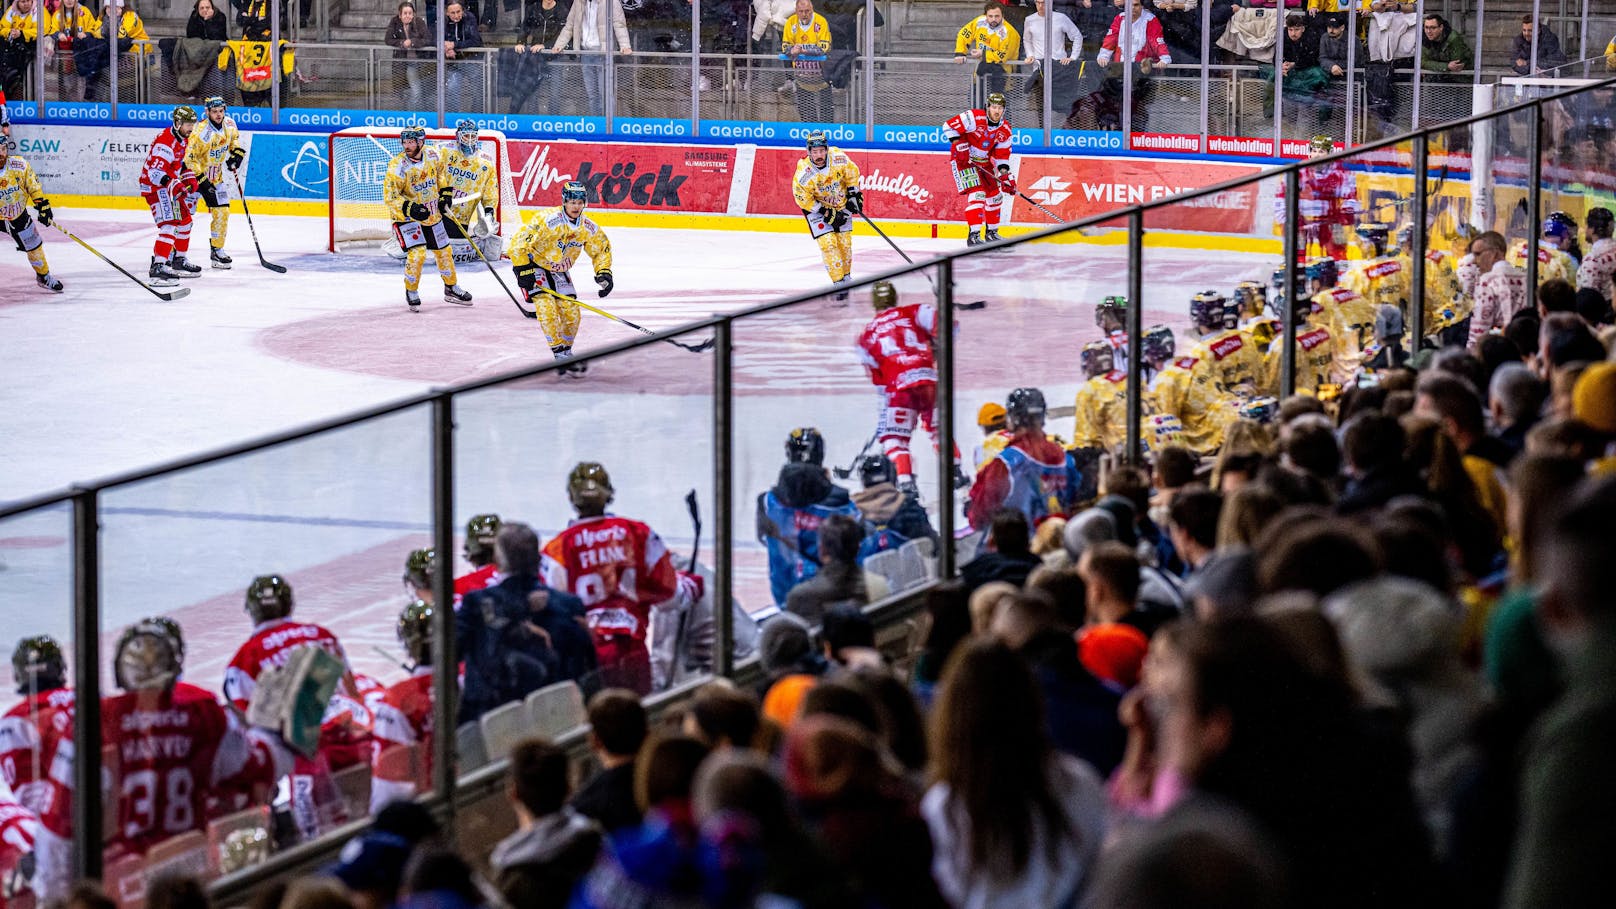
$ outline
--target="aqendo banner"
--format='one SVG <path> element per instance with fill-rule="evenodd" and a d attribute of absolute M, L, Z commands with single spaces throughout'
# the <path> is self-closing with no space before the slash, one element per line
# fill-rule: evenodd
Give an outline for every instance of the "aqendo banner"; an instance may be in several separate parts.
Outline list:
<path fill-rule="evenodd" d="M 548 142 L 512 140 L 508 149 L 517 198 L 520 205 L 536 207 L 558 205 L 561 185 L 570 180 L 582 181 L 589 190 L 589 204 L 608 209 L 655 211 L 711 214 L 727 212 L 737 158 L 736 146 L 631 144 L 562 141 Z"/>
<path fill-rule="evenodd" d="M 1098 158 L 1080 159 L 1032 155 L 1019 158 L 1018 178 L 1020 191 L 1067 221 L 1091 217 L 1130 206 L 1157 201 L 1181 192 L 1260 172 L 1258 167 L 1205 162 L 1195 163 L 1141 159 Z M 1150 214 L 1150 228 L 1242 234 L 1253 232 L 1257 225 L 1258 187 L 1253 185 L 1196 199 Z M 1021 200 L 1016 201 L 1015 223 L 1037 223 L 1040 216 Z"/>
<path fill-rule="evenodd" d="M 941 223 L 964 220 L 964 199 L 955 188 L 946 153 L 916 151 L 900 152 L 848 151 L 861 173 L 861 185 L 872 218 Z M 756 151 L 745 210 L 748 214 L 801 216 L 793 196 L 792 183 L 798 163 L 805 154 L 801 150 L 758 147 Z"/>

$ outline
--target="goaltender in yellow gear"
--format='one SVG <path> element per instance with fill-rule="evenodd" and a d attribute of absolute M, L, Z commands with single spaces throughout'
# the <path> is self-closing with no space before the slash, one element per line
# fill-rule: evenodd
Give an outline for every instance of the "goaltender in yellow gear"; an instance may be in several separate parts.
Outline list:
<path fill-rule="evenodd" d="M 562 187 L 562 206 L 541 212 L 511 240 L 510 255 L 517 281 L 534 309 L 530 316 L 537 319 L 555 358 L 562 361 L 571 358 L 580 320 L 580 309 L 575 299 L 577 295 L 569 273 L 581 251 L 589 256 L 601 298 L 608 296 L 613 288 L 611 249 L 606 233 L 584 213 L 587 202 L 587 187 L 580 181 L 570 181 Z"/>
<path fill-rule="evenodd" d="M 450 248 L 450 238 L 442 217 L 453 201 L 453 191 L 444 180 L 442 162 L 438 149 L 426 147 L 424 127 L 412 126 L 400 130 L 401 152 L 389 162 L 384 181 L 384 202 L 393 221 L 395 238 L 406 256 L 405 295 L 410 311 L 418 311 L 421 303 L 418 288 L 427 248 L 432 250 L 444 285 L 445 302 L 471 306 L 471 295 L 459 287 Z"/>
<path fill-rule="evenodd" d="M 50 202 L 44 197 L 40 183 L 28 162 L 10 153 L 12 142 L 4 136 L 0 136 L 0 219 L 19 249 L 24 251 L 35 274 L 37 285 L 43 289 L 59 293 L 63 290 L 62 282 L 50 275 L 43 247 L 43 238 L 39 235 L 38 225 L 51 226 L 54 217 Z M 28 204 L 34 205 L 38 219 L 29 213 Z"/>
<path fill-rule="evenodd" d="M 807 220 L 811 236 L 819 245 L 826 270 L 834 285 L 849 284 L 852 262 L 852 232 L 854 219 L 863 212 L 864 200 L 859 186 L 860 176 L 857 166 L 842 150 L 829 146 L 825 132 L 813 131 L 806 139 L 806 155 L 798 164 L 792 187 L 795 201 Z"/>

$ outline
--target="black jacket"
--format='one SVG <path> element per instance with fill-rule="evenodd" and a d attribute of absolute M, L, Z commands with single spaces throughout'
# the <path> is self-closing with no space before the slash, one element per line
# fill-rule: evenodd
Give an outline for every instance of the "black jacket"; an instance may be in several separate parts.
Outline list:
<path fill-rule="evenodd" d="M 551 632 L 550 643 L 527 626 L 566 628 L 556 622 L 577 625 L 572 616 L 583 611 L 578 597 L 546 588 L 533 576 L 510 576 L 493 586 L 467 594 L 455 616 L 456 647 L 464 662 L 464 677 L 458 723 L 472 722 L 496 707 L 521 698 L 549 684 L 570 678 L 569 671 L 576 671 L 581 660 L 593 665 L 594 655 L 592 644 L 580 653 L 576 638 Z M 542 590 L 546 601 L 543 609 L 534 610 L 529 595 Z"/>
<path fill-rule="evenodd" d="M 1042 692 L 1052 742 L 1059 750 L 1087 761 L 1105 778 L 1121 763 L 1126 743 L 1126 733 L 1117 716 L 1122 693 L 1093 675 L 1081 662 L 1073 635 L 1050 628 L 1036 635 L 1020 649 L 1020 655 L 1027 661 Z"/>
<path fill-rule="evenodd" d="M 228 41 L 227 24 L 226 17 L 215 8 L 215 14 L 209 19 L 203 19 L 197 11 L 193 10 L 187 23 L 186 37 L 220 41 Z"/>
<path fill-rule="evenodd" d="M 1030 553 L 1022 555 L 1007 555 L 994 551 L 985 551 L 961 567 L 961 578 L 970 592 L 992 581 L 1005 581 L 1021 587 L 1032 571 L 1041 565 L 1041 558 Z"/>
<path fill-rule="evenodd" d="M 603 770 L 593 776 L 574 794 L 569 804 L 576 812 L 596 820 L 608 833 L 639 825 L 642 819 L 642 813 L 637 804 L 634 793 L 635 764 L 631 762 L 614 768 Z"/>
<path fill-rule="evenodd" d="M 1336 504 L 1336 512 L 1345 516 L 1382 507 L 1395 498 L 1405 495 L 1428 496 L 1428 490 L 1413 471 L 1402 465 L 1394 467 L 1375 469 L 1349 481 L 1341 497 Z"/>

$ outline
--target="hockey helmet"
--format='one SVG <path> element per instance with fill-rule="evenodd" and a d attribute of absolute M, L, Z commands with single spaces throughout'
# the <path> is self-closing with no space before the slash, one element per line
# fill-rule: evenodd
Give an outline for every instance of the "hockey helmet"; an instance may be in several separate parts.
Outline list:
<path fill-rule="evenodd" d="M 408 592 L 413 593 L 421 590 L 432 591 L 436 569 L 435 549 L 429 548 L 420 548 L 411 551 L 406 558 L 404 573 L 402 577 Z"/>
<path fill-rule="evenodd" d="M 38 635 L 24 638 L 17 643 L 12 658 L 14 677 L 19 693 L 47 690 L 66 687 L 66 672 L 65 659 L 58 643 L 48 635 Z"/>
<path fill-rule="evenodd" d="M 1260 315 L 1266 307 L 1267 301 L 1267 288 L 1259 282 L 1251 281 L 1242 281 L 1234 289 L 1233 299 L 1243 314 L 1249 316 Z M 1283 285 L 1284 276 L 1282 268 L 1279 272 L 1278 284 Z"/>
<path fill-rule="evenodd" d="M 287 617 L 291 614 L 294 605 L 293 592 L 289 583 L 276 573 L 257 577 L 253 580 L 246 591 L 245 610 L 256 624 Z"/>
<path fill-rule="evenodd" d="M 417 666 L 429 664 L 432 659 L 431 651 L 434 611 L 432 605 L 418 598 L 404 608 L 399 615 L 396 632 L 399 641 L 411 661 Z"/>
<path fill-rule="evenodd" d="M 1092 378 L 1109 373 L 1114 367 L 1114 353 L 1110 343 L 1105 340 L 1094 340 L 1085 344 L 1080 353 L 1080 361 L 1083 372 L 1086 378 Z"/>
<path fill-rule="evenodd" d="M 1047 409 L 1044 395 L 1039 389 L 1031 387 L 1021 387 L 1013 390 L 1008 397 L 1006 407 L 1008 422 L 1011 428 L 1036 427 L 1043 425 Z"/>
<path fill-rule="evenodd" d="M 894 465 L 884 454 L 876 453 L 867 455 L 860 459 L 858 467 L 861 484 L 866 489 L 881 483 L 895 483 L 897 479 L 897 473 Z"/>
<path fill-rule="evenodd" d="M 817 147 L 829 149 L 827 134 L 821 130 L 813 130 L 808 133 L 805 138 L 805 150 L 811 150 Z"/>
<path fill-rule="evenodd" d="M 205 99 L 203 103 L 205 111 L 222 110 L 227 109 L 227 104 L 223 97 L 219 96 L 212 96 Z"/>
<path fill-rule="evenodd" d="M 1331 154 L 1334 150 L 1335 143 L 1332 137 L 1325 135 L 1316 135 L 1309 140 L 1309 157 L 1317 157 Z"/>
<path fill-rule="evenodd" d="M 872 286 L 872 306 L 877 311 L 882 311 L 897 306 L 898 298 L 895 288 L 890 281 L 877 281 Z"/>
<path fill-rule="evenodd" d="M 588 203 L 588 191 L 586 185 L 580 181 L 572 180 L 563 184 L 561 197 L 563 203 L 574 201 Z"/>
<path fill-rule="evenodd" d="M 474 153 L 479 133 L 476 122 L 468 118 L 462 118 L 456 122 L 455 133 L 456 141 L 462 150 L 469 154 Z"/>
<path fill-rule="evenodd" d="M 1176 350 L 1175 340 L 1171 329 L 1163 325 L 1155 325 L 1146 329 L 1141 340 L 1141 352 L 1145 359 L 1152 361 L 1164 361 L 1172 358 Z"/>
<path fill-rule="evenodd" d="M 1367 257 L 1376 258 L 1386 255 L 1389 237 L 1389 231 L 1386 225 L 1377 223 L 1367 223 L 1358 226 L 1355 231 L 1360 247 L 1364 250 Z"/>
<path fill-rule="evenodd" d="M 163 629 L 173 643 L 175 651 L 182 665 L 186 654 L 186 648 L 181 627 L 177 621 L 167 616 L 151 616 L 142 620 L 142 624 L 149 624 Z"/>
<path fill-rule="evenodd" d="M 1542 226 L 1542 237 L 1552 240 L 1562 249 L 1575 240 L 1578 226 L 1574 218 L 1564 211 L 1556 211 L 1549 214 L 1545 219 Z"/>
<path fill-rule="evenodd" d="M 986 97 L 985 106 L 990 107 L 997 104 L 1002 110 L 1006 105 L 1006 99 L 1005 95 L 999 92 L 990 92 Z"/>
<path fill-rule="evenodd" d="M 1190 302 L 1189 313 L 1192 322 L 1199 328 L 1224 327 L 1226 319 L 1227 298 L 1216 290 L 1206 290 L 1195 295 Z"/>
<path fill-rule="evenodd" d="M 579 462 L 570 473 L 568 479 L 568 498 L 575 508 L 593 507 L 602 510 L 613 498 L 614 491 L 606 469 L 598 462 Z"/>
<path fill-rule="evenodd" d="M 412 140 L 420 144 L 424 144 L 426 136 L 426 132 L 425 128 L 419 125 L 411 125 L 401 129 L 399 135 L 400 143 Z"/>
<path fill-rule="evenodd" d="M 822 434 L 815 427 L 800 427 L 791 430 L 785 443 L 786 460 L 790 463 L 807 463 L 822 466 L 825 446 Z"/>
<path fill-rule="evenodd" d="M 503 523 L 498 514 L 477 514 L 468 521 L 465 530 L 464 552 L 466 559 L 476 565 L 485 565 L 493 561 L 495 541 Z"/>
<path fill-rule="evenodd" d="M 1007 420 L 1007 413 L 1004 406 L 996 402 L 987 402 L 980 407 L 977 416 L 977 425 L 982 428 L 1002 427 Z"/>
<path fill-rule="evenodd" d="M 182 664 L 172 640 L 163 627 L 147 622 L 140 622 L 124 630 L 115 646 L 113 669 L 115 682 L 124 691 L 166 690 L 177 680 L 182 670 Z"/>
<path fill-rule="evenodd" d="M 1118 329 L 1125 324 L 1128 302 L 1126 296 L 1112 295 L 1104 298 L 1095 308 L 1095 321 L 1097 326 L 1105 331 L 1115 330 L 1107 326 L 1113 323 Z"/>
<path fill-rule="evenodd" d="M 1278 400 L 1271 396 L 1263 396 L 1250 399 L 1241 403 L 1238 409 L 1238 414 L 1240 418 L 1263 424 L 1271 423 L 1278 413 Z"/>
<path fill-rule="evenodd" d="M 1607 238 L 1611 237 L 1616 227 L 1616 215 L 1607 207 L 1596 207 L 1588 210 L 1586 216 L 1587 227 L 1596 237 Z"/>
<path fill-rule="evenodd" d="M 176 128 L 184 123 L 188 123 L 195 124 L 198 120 L 198 116 L 194 108 L 188 105 L 180 105 L 173 109 L 171 116 L 171 123 Z"/>
<path fill-rule="evenodd" d="M 1334 287 L 1339 279 L 1339 268 L 1337 262 L 1333 258 L 1323 257 L 1309 260 L 1306 265 L 1306 278 L 1310 281 L 1318 281 L 1326 287 Z"/>

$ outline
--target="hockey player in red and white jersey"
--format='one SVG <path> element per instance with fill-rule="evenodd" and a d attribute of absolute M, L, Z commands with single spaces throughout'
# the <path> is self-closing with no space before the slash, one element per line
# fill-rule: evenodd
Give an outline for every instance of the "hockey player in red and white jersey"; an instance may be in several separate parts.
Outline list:
<path fill-rule="evenodd" d="M 72 739 L 74 691 L 66 685 L 66 663 L 59 645 L 49 636 L 32 636 L 19 641 L 12 655 L 17 692 L 23 699 L 0 718 L 0 877 L 8 877 L 24 854 L 33 853 L 42 823 L 41 812 L 49 814 L 60 838 L 70 836 L 71 808 L 64 789 L 52 781 L 49 770 L 55 755 L 44 748 L 47 738 L 53 743 Z"/>
<path fill-rule="evenodd" d="M 1343 260 L 1348 256 L 1349 231 L 1356 221 L 1360 210 L 1354 175 L 1342 164 L 1337 162 L 1304 167 L 1299 173 L 1299 226 L 1297 250 L 1298 261 L 1305 261 L 1319 249 L 1328 258 Z M 1309 156 L 1316 158 L 1331 154 L 1334 150 L 1334 140 L 1327 136 L 1315 136 L 1309 143 Z M 1282 190 L 1275 200 L 1275 224 L 1283 224 L 1285 219 L 1285 198 Z"/>
<path fill-rule="evenodd" d="M 580 597 L 585 607 L 585 620 L 592 632 L 603 687 L 625 687 L 643 695 L 650 693 L 652 680 L 647 640 L 652 607 L 673 600 L 678 579 L 667 549 L 656 533 L 646 524 L 605 512 L 615 493 L 606 470 L 597 462 L 580 462 L 568 477 L 568 496 L 579 517 L 542 548 L 541 568 L 545 585 Z"/>
<path fill-rule="evenodd" d="M 502 524 L 499 514 L 477 514 L 468 521 L 465 533 L 464 556 L 474 567 L 473 571 L 456 578 L 454 586 L 457 602 L 468 593 L 490 586 L 498 582 L 497 568 L 494 562 L 494 544 Z"/>
<path fill-rule="evenodd" d="M 1006 100 L 1003 94 L 995 92 L 988 94 L 986 108 L 967 110 L 949 119 L 943 128 L 951 146 L 951 165 L 957 189 L 967 197 L 968 246 L 997 241 L 1003 195 L 1016 196 L 1017 186 L 1008 164 L 1011 152 L 1012 128 L 1006 114 Z M 985 225 L 985 234 L 978 233 Z"/>
<path fill-rule="evenodd" d="M 890 282 L 880 281 L 872 285 L 872 303 L 877 315 L 864 328 L 857 341 L 857 354 L 868 370 L 871 381 L 881 390 L 882 406 L 876 435 L 897 474 L 896 486 L 907 495 L 918 496 L 909 444 L 917 422 L 937 442 L 935 419 L 936 371 L 932 344 L 937 328 L 937 310 L 928 302 L 899 305 L 896 290 Z M 955 485 L 962 486 L 968 482 L 961 470 L 957 448 L 953 453 Z"/>
<path fill-rule="evenodd" d="M 175 108 L 171 116 L 171 127 L 162 131 L 153 141 L 140 176 L 139 186 L 141 194 L 150 208 L 158 229 L 158 237 L 154 244 L 149 276 L 155 282 L 170 283 L 173 279 L 194 277 L 200 274 L 201 268 L 188 262 L 186 257 L 198 190 L 198 176 L 186 166 L 184 160 L 190 135 L 199 120 L 193 108 L 183 105 Z"/>
<path fill-rule="evenodd" d="M 410 662 L 409 677 L 387 688 L 375 708 L 373 753 L 372 758 L 371 813 L 375 814 L 390 801 L 413 798 L 417 792 L 417 779 L 430 774 L 433 690 L 432 636 L 433 606 L 417 599 L 403 610 L 398 620 L 397 634 Z M 414 760 L 406 760 L 399 747 L 417 749 Z M 419 777 L 414 770 L 417 766 L 425 768 Z"/>

